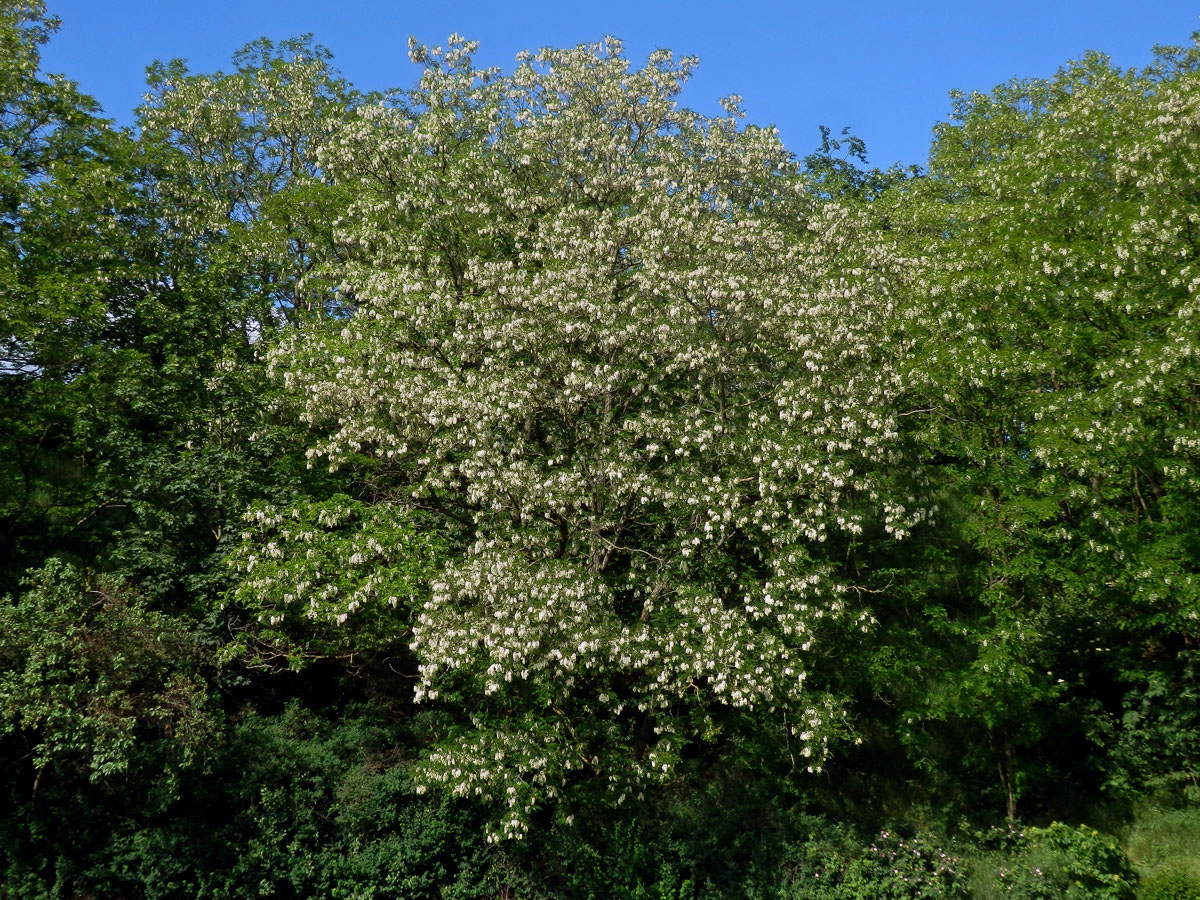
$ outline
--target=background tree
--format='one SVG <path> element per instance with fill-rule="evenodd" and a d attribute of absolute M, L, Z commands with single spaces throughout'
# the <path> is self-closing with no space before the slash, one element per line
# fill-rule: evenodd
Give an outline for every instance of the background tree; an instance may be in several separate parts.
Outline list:
<path fill-rule="evenodd" d="M 39 73 L 40 49 L 57 27 L 57 20 L 46 17 L 42 3 L 9 2 L 0 6 L 0 45 L 4 50 L 0 73 L 0 332 L 4 355 L 0 367 L 0 450 L 8 462 L 0 471 L 0 521 L 8 539 L 0 550 L 0 586 L 10 588 L 23 560 L 20 535 L 27 530 L 36 532 L 42 542 L 61 533 L 60 524 L 74 514 L 72 501 L 48 492 L 72 480 L 72 461 L 55 452 L 49 432 L 55 428 L 57 391 L 39 377 L 49 369 L 57 378 L 69 377 L 74 357 L 71 337 L 46 326 L 55 320 L 70 322 L 62 331 L 80 333 L 96 326 L 87 302 L 68 304 L 60 293 L 42 298 L 26 276 L 34 240 L 28 220 L 45 195 L 45 187 L 57 171 L 77 165 L 88 166 L 93 155 L 89 145 L 98 142 L 108 143 L 104 124 L 95 118 L 96 103 L 78 92 L 72 81 Z"/>
<path fill-rule="evenodd" d="M 901 714 L 921 722 L 909 731 L 915 750 L 941 769 L 947 757 L 970 758 L 969 746 L 988 746 L 1009 817 L 1016 815 L 1018 794 L 1051 790 L 1049 771 L 1073 771 L 1094 788 L 1108 764 L 1102 757 L 1121 704 L 1119 683 L 1189 658 L 1195 642 L 1194 512 L 1196 496 L 1194 365 L 1195 241 L 1189 197 L 1194 193 L 1191 120 L 1196 98 L 1195 51 L 1165 51 L 1145 73 L 1119 71 L 1093 54 L 1046 80 L 1011 82 L 988 94 L 955 95 L 955 118 L 938 129 L 928 177 L 907 183 L 884 205 L 914 264 L 914 381 L 928 416 L 912 419 L 939 514 L 938 525 L 925 532 L 916 561 L 886 575 L 903 583 L 889 626 L 907 637 L 882 670 L 880 685 L 907 686 Z"/>
<path fill-rule="evenodd" d="M 351 88 L 332 66 L 330 52 L 307 36 L 274 43 L 264 38 L 245 45 L 232 57 L 235 68 L 231 73 L 193 74 L 182 59 L 154 63 L 148 70 L 149 95 L 138 116 L 148 140 L 171 147 L 169 173 L 157 187 L 161 198 L 179 212 L 174 227 L 204 243 L 209 268 L 241 296 L 254 299 L 260 328 L 270 329 L 276 320 L 296 325 L 322 316 L 336 300 L 321 268 L 343 256 L 332 229 L 345 207 L 340 191 L 333 190 L 317 159 L 320 151 L 358 104 L 370 100 Z"/>
<path fill-rule="evenodd" d="M 186 143 L 187 133 L 169 123 L 207 81 L 178 74 L 179 66 L 154 68 L 155 103 L 139 140 L 94 117 L 95 105 L 62 79 L 42 81 L 34 69 L 26 72 L 31 84 L 11 94 L 56 97 L 11 108 L 9 133 L 42 135 L 40 156 L 26 146 L 19 196 L 11 201 L 6 288 L 2 300 L 9 356 L 0 377 L 6 399 L 2 438 L 14 464 L 4 468 L 4 587 L 14 588 L 24 569 L 53 552 L 120 573 L 176 603 L 189 603 L 202 613 L 213 608 L 222 579 L 221 558 L 248 502 L 278 491 L 294 495 L 297 483 L 286 431 L 268 417 L 267 383 L 255 350 L 297 306 L 295 283 L 304 271 L 281 272 L 287 259 L 303 268 L 312 252 L 260 227 L 252 240 L 244 234 L 263 203 L 279 205 L 269 228 L 297 228 L 295 210 L 313 201 L 298 199 L 297 180 L 309 177 L 302 149 L 318 139 L 316 117 L 292 119 L 288 154 L 259 134 L 221 135 L 227 152 L 250 154 L 206 187 L 195 173 L 221 169 Z M 239 123 L 266 115 L 262 96 L 223 97 L 221 109 Z M 258 66 L 288 86 L 299 80 L 267 44 L 258 44 Z M 336 99 L 321 94 L 313 73 L 291 100 L 305 95 L 327 112 Z M 287 52 L 314 54 L 321 74 L 327 72 L 320 49 L 302 41 L 288 44 Z M 247 243 L 271 247 L 283 243 L 264 275 L 264 251 L 249 252 Z M 33 48 L 53 22 L 20 33 Z M 167 69 L 177 73 L 180 86 L 165 85 Z M 43 110 L 68 109 L 54 121 Z M 290 188 L 288 202 L 275 197 Z"/>

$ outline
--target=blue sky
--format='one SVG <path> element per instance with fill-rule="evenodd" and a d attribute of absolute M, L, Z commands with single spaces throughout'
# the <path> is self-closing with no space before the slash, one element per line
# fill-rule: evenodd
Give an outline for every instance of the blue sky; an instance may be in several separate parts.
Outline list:
<path fill-rule="evenodd" d="M 103 104 L 107 114 L 127 123 L 142 93 L 145 67 L 154 59 L 187 58 L 194 72 L 220 69 L 239 46 L 262 35 L 277 39 L 309 32 L 334 52 L 337 65 L 358 88 L 373 89 L 410 85 L 417 73 L 407 58 L 407 36 L 435 45 L 455 31 L 481 42 L 480 63 L 508 68 L 519 49 L 572 45 L 612 34 L 624 39 L 627 54 L 639 62 L 656 46 L 701 57 L 702 64 L 683 101 L 702 112 L 717 113 L 716 98 L 741 93 L 749 122 L 777 125 L 788 148 L 803 155 L 817 145 L 821 123 L 838 130 L 845 124 L 866 140 L 872 164 L 921 163 L 927 157 L 931 126 L 946 116 L 950 89 L 987 89 L 1014 76 L 1046 76 L 1091 48 L 1105 52 L 1120 66 L 1142 66 L 1150 60 L 1152 44 L 1185 44 L 1200 26 L 1200 2 L 1075 0 L 984 2 L 783 2 L 779 0 L 741 0 L 735 3 L 616 0 L 609 2 L 405 2 L 393 0 L 48 0 L 49 9 L 63 19 L 63 27 L 43 56 L 46 69 L 71 76 Z"/>

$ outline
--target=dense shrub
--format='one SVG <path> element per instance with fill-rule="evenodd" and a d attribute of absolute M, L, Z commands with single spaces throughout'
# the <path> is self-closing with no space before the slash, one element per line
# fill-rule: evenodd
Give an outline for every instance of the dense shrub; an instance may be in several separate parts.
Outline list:
<path fill-rule="evenodd" d="M 982 900 L 1013 898 L 1030 900 L 1133 900 L 1137 877 L 1130 861 L 1114 840 L 1091 828 L 1055 823 L 1045 828 L 996 828 L 974 835 L 974 851 L 967 863 L 971 895 Z"/>
<path fill-rule="evenodd" d="M 1164 868 L 1153 872 L 1144 879 L 1138 892 L 1138 900 L 1200 900 L 1200 878 L 1190 871 L 1182 868 Z"/>
<path fill-rule="evenodd" d="M 779 896 L 793 900 L 858 900 L 916 898 L 939 900 L 966 896 L 959 859 L 946 842 L 929 833 L 919 833 L 906 837 L 892 830 L 881 831 L 866 845 L 844 826 L 826 825 L 794 848 L 794 856 L 785 869 L 786 881 Z"/>

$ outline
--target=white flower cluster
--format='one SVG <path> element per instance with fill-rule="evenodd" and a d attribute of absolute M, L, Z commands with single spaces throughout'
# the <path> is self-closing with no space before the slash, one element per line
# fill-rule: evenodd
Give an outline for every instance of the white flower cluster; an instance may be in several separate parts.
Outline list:
<path fill-rule="evenodd" d="M 355 624 L 361 642 L 369 622 L 384 610 L 406 609 L 420 603 L 427 594 L 427 583 L 440 556 L 441 540 L 416 524 L 406 510 L 389 504 L 367 505 L 341 496 L 329 500 L 282 508 L 269 505 L 253 507 L 247 514 L 241 543 L 230 556 L 228 562 L 240 576 L 232 598 L 243 608 L 255 614 L 265 636 L 271 634 L 286 621 L 305 622 L 320 629 Z"/>

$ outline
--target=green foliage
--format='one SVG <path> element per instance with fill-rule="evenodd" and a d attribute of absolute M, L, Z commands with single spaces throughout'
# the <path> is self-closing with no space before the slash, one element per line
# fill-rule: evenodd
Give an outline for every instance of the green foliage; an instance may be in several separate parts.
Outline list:
<path fill-rule="evenodd" d="M 920 469 L 922 502 L 939 509 L 935 525 L 916 532 L 908 549 L 864 546 L 861 565 L 876 572 L 872 587 L 896 599 L 879 607 L 880 643 L 895 648 L 873 658 L 872 689 L 896 703 L 910 760 L 928 770 L 960 765 L 999 776 L 983 796 L 1013 819 L 1023 804 L 1069 803 L 1052 795 L 1057 782 L 1039 771 L 1046 763 L 1090 792 L 1106 779 L 1106 742 L 1122 727 L 1149 725 L 1134 714 L 1121 723 L 1113 716 L 1124 684 L 1183 687 L 1171 658 L 1196 639 L 1195 513 L 1198 486 L 1195 445 L 1195 242 L 1188 216 L 1191 179 L 1179 166 L 1196 151 L 1189 117 L 1200 95 L 1195 50 L 1164 51 L 1159 63 L 1143 73 L 1116 69 L 1098 53 L 1066 66 L 1052 79 L 1010 82 L 991 91 L 954 95 L 953 119 L 939 126 L 927 177 L 900 182 L 876 202 L 890 238 L 908 249 L 912 411 L 903 421 Z M 1181 713 L 1171 727 L 1184 747 L 1188 728 Z"/>
<path fill-rule="evenodd" d="M 255 619 L 241 638 L 225 651 L 265 665 L 282 655 L 294 669 L 306 659 L 339 654 L 369 653 L 410 640 L 413 609 L 419 608 L 449 549 L 441 522 L 396 505 L 363 503 L 338 494 L 326 500 L 299 503 L 288 508 L 256 503 L 246 513 L 242 539 L 228 562 L 240 575 L 231 600 Z"/>
<path fill-rule="evenodd" d="M 162 900 L 182 896 L 221 900 L 284 896 L 370 899 L 483 897 L 494 865 L 484 848 L 478 817 L 442 799 L 417 800 L 394 747 L 405 738 L 377 713 L 352 708 L 341 711 L 337 723 L 294 706 L 277 716 L 250 715 L 229 728 L 204 769 L 181 777 L 178 796 L 162 807 L 148 808 L 132 795 L 82 822 L 57 821 L 39 845 L 35 835 L 23 835 L 0 852 L 0 896 L 34 900 L 90 894 Z M 48 853 L 58 856 L 59 868 L 39 871 L 29 854 Z M 31 821 L 42 816 L 27 804 L 22 806 Z"/>
<path fill-rule="evenodd" d="M 60 380 L 76 374 L 77 336 L 96 327 L 95 291 L 80 283 L 78 296 L 69 290 L 78 267 L 73 240 L 83 235 L 90 250 L 101 246 L 108 259 L 118 258 L 129 241 L 120 212 L 112 209 L 96 235 L 88 235 L 94 196 L 121 193 L 92 182 L 91 188 L 75 189 L 90 176 L 111 177 L 112 170 L 101 157 L 122 142 L 93 116 L 97 105 L 64 79 L 45 77 L 38 70 L 41 46 L 58 27 L 40 2 L 6 2 L 0 5 L 0 179 L 0 459 L 0 535 L 0 593 L 14 589 L 26 567 L 40 563 L 57 529 L 45 527 L 48 520 L 70 518 L 79 490 L 79 465 L 70 455 L 57 452 L 55 437 L 63 418 L 55 389 L 38 389 L 49 381 L 35 377 L 48 372 Z M 41 550 L 27 555 L 24 537 Z M 62 176 L 72 185 L 57 191 Z M 49 283 L 44 297 L 38 287 L 41 281 Z M 77 182 L 75 172 L 87 174 Z"/>
<path fill-rule="evenodd" d="M 256 344 L 270 339 L 281 297 L 273 295 L 240 264 L 218 263 L 229 229 L 199 215 L 200 199 L 209 195 L 189 178 L 181 149 L 149 129 L 136 138 L 94 117 L 94 104 L 61 79 L 38 80 L 36 47 L 51 25 L 16 30 L 27 51 L 12 77 L 25 80 L 12 91 L 52 96 L 60 115 L 13 100 L 0 131 L 34 141 L 29 161 L 20 165 L 0 242 L 0 335 L 5 353 L 0 368 L 0 450 L 7 462 L 0 474 L 0 590 L 13 590 L 25 569 L 56 553 L 136 580 L 156 595 L 206 612 L 227 580 L 219 561 L 236 533 L 242 511 L 255 498 L 287 499 L 307 480 L 294 426 L 281 425 L 270 413 L 272 392 L 257 360 Z M 270 192 L 291 183 L 280 174 L 278 184 L 254 167 L 278 167 L 278 160 L 252 157 L 246 177 Z M 171 108 L 169 92 L 160 86 L 161 116 Z M 24 16 L 33 18 L 40 4 L 19 4 Z"/>
<path fill-rule="evenodd" d="M 642 822 L 634 820 L 618 820 L 597 843 L 586 842 L 573 834 L 574 840 L 559 840 L 555 855 L 561 855 L 561 862 L 566 864 L 559 883 L 545 895 L 601 900 L 604 896 L 626 900 L 696 900 L 702 895 L 686 872 L 686 863 L 679 859 L 675 848 L 657 841 Z"/>
<path fill-rule="evenodd" d="M 598 801 L 580 809 L 569 823 L 561 813 L 552 825 L 539 831 L 537 840 L 505 846 L 508 863 L 523 879 L 531 896 L 550 898 L 587 898 L 624 897 L 642 900 L 715 900 L 774 897 L 782 882 L 781 871 L 790 838 L 812 821 L 781 798 L 797 799 L 787 788 L 787 779 L 763 770 L 725 764 L 706 768 L 704 781 L 680 785 L 674 790 L 646 795 L 643 800 L 613 808 Z"/>
<path fill-rule="evenodd" d="M 1200 900 L 1200 878 L 1192 871 L 1186 869 L 1165 867 L 1156 870 L 1142 880 L 1137 895 L 1139 900 Z"/>
<path fill-rule="evenodd" d="M 170 211 L 170 228 L 201 241 L 208 273 L 242 296 L 253 299 L 261 328 L 279 319 L 292 325 L 311 324 L 346 303 L 331 286 L 325 265 L 346 255 L 333 236 L 333 225 L 345 211 L 346 197 L 323 177 L 319 155 L 359 104 L 374 98 L 354 91 L 330 64 L 330 52 L 307 36 L 274 43 L 263 37 L 244 46 L 233 56 L 234 71 L 209 74 L 192 74 L 180 58 L 149 66 L 147 102 L 137 111 L 146 140 L 164 149 L 165 166 L 156 188 Z"/>
<path fill-rule="evenodd" d="M 972 896 L 980 898 L 1014 897 L 1035 900 L 1102 898 L 1106 900 L 1133 900 L 1138 879 L 1131 863 L 1114 840 L 1086 826 L 1075 827 L 1054 822 L 1049 827 L 1022 829 L 1014 825 L 976 834 L 970 856 L 965 862 Z"/>
<path fill-rule="evenodd" d="M 887 170 L 867 169 L 867 149 L 864 140 L 852 134 L 848 126 L 843 128 L 837 138 L 833 137 L 831 129 L 823 125 L 819 127 L 822 139 L 817 150 L 803 157 L 803 173 L 815 193 L 824 198 L 861 203 L 870 203 L 881 198 L 905 179 L 920 176 L 920 166 L 904 168 L 897 166 Z"/>
<path fill-rule="evenodd" d="M 881 832 L 866 846 L 848 829 L 814 820 L 812 833 L 806 841 L 795 846 L 791 860 L 786 864 L 787 886 L 779 895 L 784 898 L 811 898 L 815 900 L 870 900 L 874 898 L 921 898 L 929 900 L 967 896 L 959 859 L 949 844 L 930 833 L 919 833 L 906 837 L 890 830 Z"/>
<path fill-rule="evenodd" d="M 1123 699 L 1123 714 L 1111 753 L 1112 761 L 1107 786 L 1114 793 L 1127 796 L 1171 788 L 1195 802 L 1200 796 L 1200 694 L 1194 650 L 1182 650 L 1173 659 L 1155 658 L 1153 666 L 1130 666 L 1127 675 L 1129 684 Z"/>
<path fill-rule="evenodd" d="M 21 596 L 0 602 L 0 738 L 19 755 L 14 761 L 35 771 L 34 792 L 47 767 L 85 773 L 93 781 L 124 773 L 136 759 L 144 765 L 169 767 L 157 777 L 170 778 L 170 769 L 190 764 L 218 728 L 202 672 L 203 655 L 195 638 L 182 624 L 147 608 L 145 598 L 129 587 L 104 579 L 90 579 L 68 566 L 53 561 L 27 579 Z"/>
<path fill-rule="evenodd" d="M 99 109 L 94 100 L 79 93 L 75 84 L 62 76 L 44 76 L 40 71 L 40 49 L 59 28 L 59 19 L 47 15 L 43 0 L 5 0 L 0 5 L 0 279 L 8 274 L 6 270 L 15 260 L 10 254 L 25 192 L 55 161 L 78 159 L 82 135 L 94 126 L 93 114 Z"/>
<path fill-rule="evenodd" d="M 470 897 L 466 882 L 483 877 L 482 838 L 472 817 L 443 801 L 419 802 L 394 750 L 398 735 L 376 715 L 347 710 L 336 724 L 293 706 L 280 717 L 249 717 L 232 731 L 228 750 L 209 777 L 192 785 L 196 793 L 175 810 L 170 828 L 144 827 L 125 836 L 114 850 L 136 883 L 161 886 L 147 897 L 171 897 L 172 885 L 190 884 L 199 896 L 222 898 L 289 895 L 358 898 L 439 897 L 444 891 Z"/>

